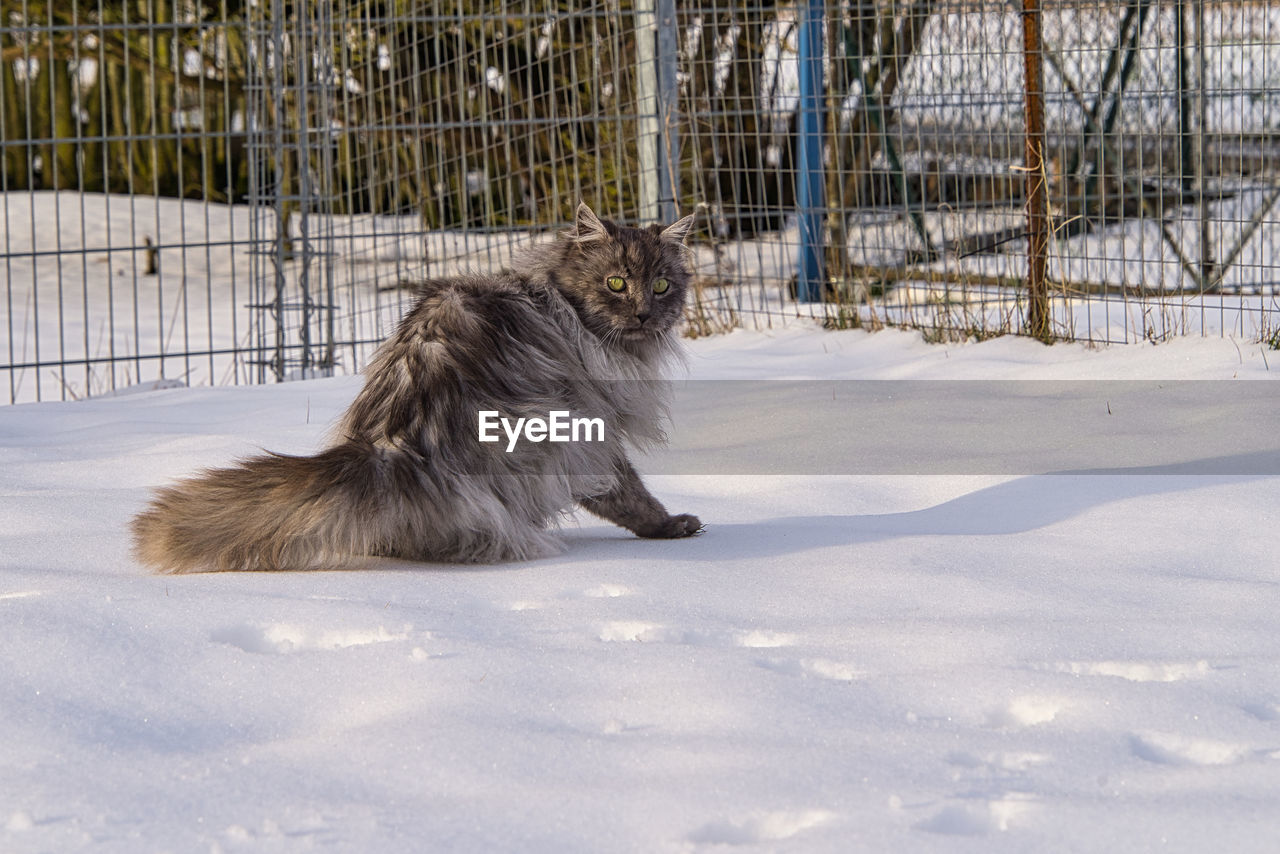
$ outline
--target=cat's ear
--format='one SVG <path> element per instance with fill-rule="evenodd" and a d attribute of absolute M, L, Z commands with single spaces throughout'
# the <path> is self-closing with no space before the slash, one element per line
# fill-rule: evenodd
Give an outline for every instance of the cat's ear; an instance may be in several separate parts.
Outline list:
<path fill-rule="evenodd" d="M 683 245 L 685 241 L 691 232 L 695 221 L 695 215 L 691 214 L 684 217 L 666 228 L 661 232 L 660 237 L 664 240 L 668 240 Z"/>
<path fill-rule="evenodd" d="M 580 243 L 605 239 L 609 236 L 606 226 L 588 205 L 584 202 L 580 202 L 576 212 L 575 221 L 575 229 L 571 236 Z"/>

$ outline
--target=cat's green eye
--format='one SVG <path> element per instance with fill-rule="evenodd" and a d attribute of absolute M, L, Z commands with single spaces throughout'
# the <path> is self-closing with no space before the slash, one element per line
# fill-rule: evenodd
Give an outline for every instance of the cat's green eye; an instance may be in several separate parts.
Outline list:
<path fill-rule="evenodd" d="M 668 291 L 670 284 L 668 280 L 664 278 L 659 278 L 653 283 L 652 288 L 654 294 L 659 295 L 663 294 Z"/>
<path fill-rule="evenodd" d="M 616 276 L 611 276 L 607 278 L 606 283 L 609 289 L 614 292 L 623 292 L 626 288 L 626 282 L 622 277 Z"/>

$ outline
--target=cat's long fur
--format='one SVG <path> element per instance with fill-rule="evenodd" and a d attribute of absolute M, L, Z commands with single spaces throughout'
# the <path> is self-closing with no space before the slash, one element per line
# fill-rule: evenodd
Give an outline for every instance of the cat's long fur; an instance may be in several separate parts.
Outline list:
<path fill-rule="evenodd" d="M 524 256 L 513 268 L 491 276 L 463 276 L 427 282 L 417 303 L 371 360 L 363 388 L 345 414 L 330 445 L 312 457 L 266 454 L 162 488 L 133 522 L 136 556 L 159 572 L 298 569 L 347 566 L 360 556 L 383 555 L 415 560 L 483 562 L 531 558 L 559 548 L 549 526 L 575 503 L 642 536 L 667 538 L 694 535 L 701 525 L 693 515 L 671 516 L 647 491 L 627 459 L 627 449 L 661 441 L 665 406 L 660 368 L 676 351 L 674 332 L 690 277 L 683 245 L 692 217 L 665 228 L 631 229 L 602 220 L 582 204 L 573 232 Z M 605 421 L 604 441 L 530 444 L 507 454 L 505 440 L 491 444 L 477 441 L 478 411 L 495 410 L 512 420 L 562 410 Z M 615 294 L 606 283 L 610 277 L 623 277 L 627 290 Z M 665 295 L 653 293 L 659 278 L 670 283 Z"/>

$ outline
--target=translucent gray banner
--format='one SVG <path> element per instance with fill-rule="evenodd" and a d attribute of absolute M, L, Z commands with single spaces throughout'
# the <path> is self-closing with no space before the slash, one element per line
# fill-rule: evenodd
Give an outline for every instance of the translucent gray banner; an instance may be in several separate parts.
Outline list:
<path fill-rule="evenodd" d="M 637 465 L 645 473 L 765 475 L 788 474 L 1141 474 L 1280 475 L 1280 382 L 1256 381 L 691 381 L 674 384 L 669 446 L 638 458 Z"/>

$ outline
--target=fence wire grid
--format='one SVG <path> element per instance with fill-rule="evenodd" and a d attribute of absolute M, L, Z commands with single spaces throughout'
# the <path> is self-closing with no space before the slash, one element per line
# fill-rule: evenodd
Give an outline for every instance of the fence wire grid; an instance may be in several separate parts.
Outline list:
<path fill-rule="evenodd" d="M 0 324 L 0 371 L 8 402 L 77 398 L 161 385 L 246 383 L 359 371 L 426 278 L 504 265 L 519 248 L 563 228 L 580 198 L 618 221 L 641 225 L 695 212 L 697 284 L 685 327 L 691 336 L 815 317 L 834 327 L 910 325 L 937 339 L 1014 333 L 1112 343 L 1194 334 L 1232 335 L 1280 346 L 1280 6 L 1201 0 L 803 0 L 632 0 L 602 3 L 369 0 L 3 0 L 0 16 L 0 185 L 4 299 Z"/>

